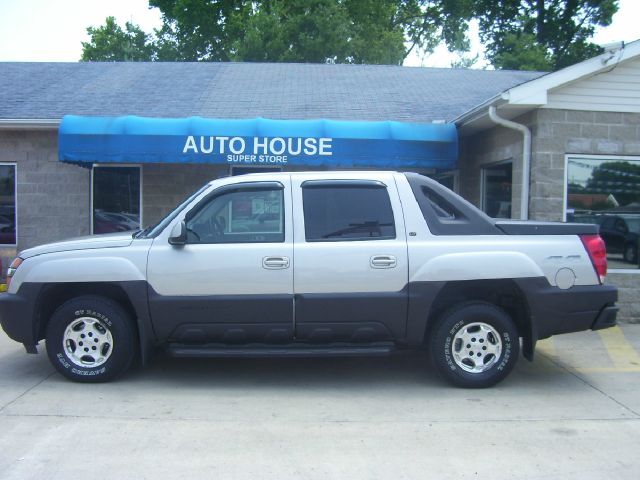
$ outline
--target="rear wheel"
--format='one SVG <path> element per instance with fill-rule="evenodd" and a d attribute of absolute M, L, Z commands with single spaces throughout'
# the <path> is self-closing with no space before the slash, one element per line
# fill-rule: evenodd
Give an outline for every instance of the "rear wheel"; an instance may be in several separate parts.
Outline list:
<path fill-rule="evenodd" d="M 131 318 L 116 302 L 99 296 L 81 296 L 68 301 L 58 308 L 51 318 L 47 327 L 46 338 L 47 353 L 51 362 L 60 373 L 71 380 L 83 382 L 102 382 L 111 380 L 126 371 L 132 362 L 136 351 L 135 332 Z"/>
<path fill-rule="evenodd" d="M 515 365 L 519 352 L 519 339 L 517 330 L 511 318 L 501 309 L 491 304 L 482 302 L 473 302 L 451 309 L 444 314 L 433 331 L 430 341 L 432 360 L 441 375 L 455 386 L 481 388 L 492 386 L 505 378 Z"/>
<path fill-rule="evenodd" d="M 625 246 L 625 247 L 623 256 L 625 261 L 631 263 L 636 263 L 637 261 L 637 250 L 636 246 L 632 244 L 629 244 Z"/>

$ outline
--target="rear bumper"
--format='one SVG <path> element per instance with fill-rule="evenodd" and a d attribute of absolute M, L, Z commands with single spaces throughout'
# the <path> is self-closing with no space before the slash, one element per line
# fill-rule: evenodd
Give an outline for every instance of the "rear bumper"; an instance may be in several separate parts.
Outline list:
<path fill-rule="evenodd" d="M 618 296 L 617 287 L 610 285 L 575 286 L 569 289 L 562 290 L 549 284 L 545 277 L 534 279 L 524 279 L 519 282 L 520 287 L 527 298 L 532 322 L 532 335 L 534 340 L 548 337 L 552 335 L 593 329 L 594 330 L 615 326 L 618 308 L 615 304 Z"/>
<path fill-rule="evenodd" d="M 616 316 L 619 309 L 617 306 L 608 306 L 603 309 L 598 316 L 594 322 L 591 327 L 592 330 L 598 330 L 602 329 L 609 328 L 616 325 Z"/>

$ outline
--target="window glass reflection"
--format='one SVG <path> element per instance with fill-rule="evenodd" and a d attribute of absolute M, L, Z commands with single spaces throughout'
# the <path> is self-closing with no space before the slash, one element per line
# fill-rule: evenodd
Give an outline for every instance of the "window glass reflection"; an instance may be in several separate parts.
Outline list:
<path fill-rule="evenodd" d="M 0 245 L 16 245 L 16 220 L 15 197 L 15 165 L 0 165 Z"/>
<path fill-rule="evenodd" d="M 98 167 L 93 169 L 93 230 L 94 234 L 109 233 L 136 230 L 140 228 L 140 167 Z"/>
<path fill-rule="evenodd" d="M 609 268 L 638 268 L 638 254 L 640 231 L 640 160 L 570 158 L 567 165 L 567 222 L 593 223 L 599 225 L 601 235 L 606 244 Z"/>

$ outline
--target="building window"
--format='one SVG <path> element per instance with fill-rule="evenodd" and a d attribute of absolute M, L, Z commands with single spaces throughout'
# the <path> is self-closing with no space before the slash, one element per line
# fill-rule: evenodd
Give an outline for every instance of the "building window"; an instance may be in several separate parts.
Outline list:
<path fill-rule="evenodd" d="M 567 179 L 566 218 L 567 222 L 592 223 L 599 225 L 601 235 L 606 244 L 609 268 L 614 269 L 638 268 L 639 255 L 638 255 L 640 232 L 640 157 L 578 156 L 568 156 L 567 161 Z"/>
<path fill-rule="evenodd" d="M 485 213 L 493 218 L 511 218 L 512 214 L 512 162 L 510 161 L 483 168 L 482 171 L 482 208 Z"/>
<path fill-rule="evenodd" d="M 234 176 L 246 174 L 257 173 L 270 173 L 279 172 L 283 169 L 279 167 L 262 167 L 240 166 L 231 166 L 231 175 Z"/>
<path fill-rule="evenodd" d="M 16 164 L 0 164 L 0 245 L 16 245 Z"/>
<path fill-rule="evenodd" d="M 430 176 L 439 183 L 449 189 L 455 192 L 458 192 L 459 176 L 459 171 L 451 171 L 449 172 L 440 173 Z"/>
<path fill-rule="evenodd" d="M 316 185 L 311 181 L 303 187 L 303 205 L 305 225 L 305 234 L 307 242 L 328 241 L 341 241 L 394 239 L 396 235 L 394 219 L 390 200 L 385 186 L 373 184 L 365 185 L 350 184 L 330 185 L 320 182 Z"/>
<path fill-rule="evenodd" d="M 92 173 L 92 207 L 93 211 L 92 230 L 94 234 L 121 232 L 139 229 L 141 224 L 141 170 L 139 166 L 130 167 L 94 166 Z"/>

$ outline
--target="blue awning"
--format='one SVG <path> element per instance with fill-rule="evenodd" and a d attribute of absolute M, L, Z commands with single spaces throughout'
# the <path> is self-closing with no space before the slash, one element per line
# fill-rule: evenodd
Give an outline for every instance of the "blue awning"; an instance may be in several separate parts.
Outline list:
<path fill-rule="evenodd" d="M 458 153 L 457 128 L 452 124 L 421 124 L 397 122 L 360 122 L 327 120 L 213 119 L 194 117 L 179 119 L 137 117 L 133 116 L 111 117 L 64 116 L 59 131 L 59 157 L 61 161 L 90 165 L 94 163 L 213 163 L 217 164 L 267 166 L 299 165 L 308 166 L 454 169 L 456 165 Z"/>

